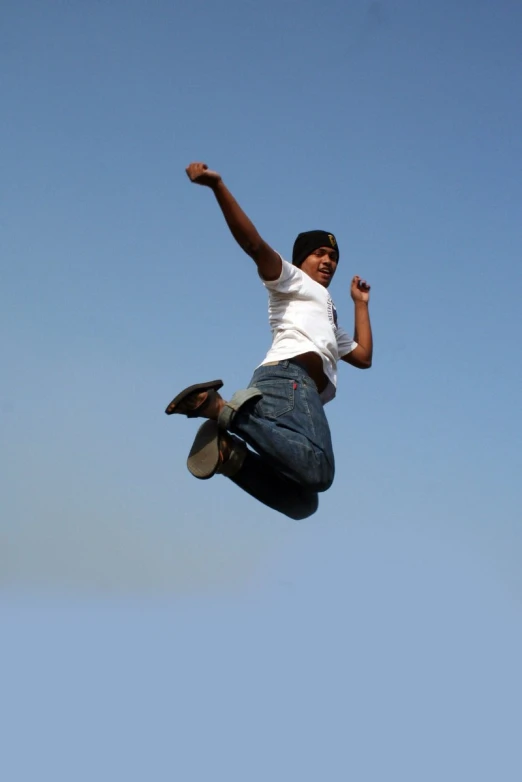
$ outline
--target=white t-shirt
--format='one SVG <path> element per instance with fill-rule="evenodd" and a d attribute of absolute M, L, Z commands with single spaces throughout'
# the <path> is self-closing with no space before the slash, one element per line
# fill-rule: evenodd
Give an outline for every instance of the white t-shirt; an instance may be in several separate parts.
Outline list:
<path fill-rule="evenodd" d="M 333 302 L 326 288 L 315 281 L 296 266 L 282 259 L 282 272 L 277 280 L 263 282 L 269 293 L 269 321 L 273 338 L 272 345 L 261 366 L 270 362 L 286 360 L 307 352 L 315 352 L 321 356 L 325 374 L 329 381 L 327 386 L 321 394 L 323 405 L 335 398 L 337 382 L 337 361 L 352 351 L 358 345 L 344 330 L 337 325 L 337 313 Z"/>

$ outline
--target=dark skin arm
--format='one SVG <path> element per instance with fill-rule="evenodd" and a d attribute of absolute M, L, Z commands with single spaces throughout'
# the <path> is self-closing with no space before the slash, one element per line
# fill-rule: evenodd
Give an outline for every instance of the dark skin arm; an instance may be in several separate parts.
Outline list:
<path fill-rule="evenodd" d="M 220 207 L 226 222 L 234 238 L 239 245 L 254 261 L 262 278 L 267 281 L 279 279 L 282 269 L 282 262 L 280 257 L 262 238 L 253 224 L 237 202 L 223 182 L 221 177 L 217 172 L 209 170 L 207 165 L 203 163 L 191 163 L 186 170 L 187 174 L 192 182 L 210 188 L 213 192 Z"/>
<path fill-rule="evenodd" d="M 213 192 L 229 228 L 233 236 L 239 245 L 256 263 L 260 276 L 267 281 L 276 280 L 281 276 L 282 262 L 280 257 L 262 238 L 255 227 L 223 182 L 219 173 L 208 169 L 206 163 L 194 162 L 187 167 L 186 172 L 189 178 L 193 183 L 210 188 Z M 373 342 L 368 310 L 369 294 L 370 287 L 363 283 L 359 277 L 353 277 L 351 289 L 351 294 L 355 307 L 355 317 L 354 338 L 358 345 L 350 354 L 342 357 L 344 361 L 362 369 L 370 368 L 372 361 Z M 312 374 L 313 378 L 317 374 L 320 379 L 317 386 L 321 389 L 323 379 L 322 364 Z M 319 360 L 317 354 L 310 353 L 310 361 Z"/>
<path fill-rule="evenodd" d="M 357 275 L 352 279 L 351 288 L 351 296 L 354 302 L 355 325 L 354 326 L 354 339 L 358 344 L 356 348 L 348 354 L 342 357 L 342 360 L 360 369 L 366 369 L 370 368 L 372 364 L 373 348 L 373 340 L 369 312 L 369 296 L 370 286 Z"/>

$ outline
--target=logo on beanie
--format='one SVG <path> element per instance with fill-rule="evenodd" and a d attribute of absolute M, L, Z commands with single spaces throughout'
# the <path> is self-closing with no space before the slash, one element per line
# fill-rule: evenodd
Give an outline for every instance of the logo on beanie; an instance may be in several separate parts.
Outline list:
<path fill-rule="evenodd" d="M 330 243 L 333 248 L 337 248 L 337 243 L 335 238 L 334 235 L 330 234 L 328 234 L 328 236 Z"/>

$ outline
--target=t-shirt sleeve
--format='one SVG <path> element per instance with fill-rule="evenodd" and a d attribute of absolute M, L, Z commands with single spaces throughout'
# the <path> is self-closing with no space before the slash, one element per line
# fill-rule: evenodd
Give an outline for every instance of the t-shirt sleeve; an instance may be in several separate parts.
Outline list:
<path fill-rule="evenodd" d="M 340 327 L 338 327 L 336 331 L 336 336 L 338 351 L 339 359 L 346 355 L 353 351 L 358 344 L 345 330 Z"/>
<path fill-rule="evenodd" d="M 293 294 L 297 293 L 301 290 L 303 283 L 303 277 L 304 273 L 297 267 L 293 265 L 281 258 L 282 262 L 282 270 L 279 278 L 271 281 L 263 280 L 264 286 L 270 291 L 277 292 L 283 294 Z"/>

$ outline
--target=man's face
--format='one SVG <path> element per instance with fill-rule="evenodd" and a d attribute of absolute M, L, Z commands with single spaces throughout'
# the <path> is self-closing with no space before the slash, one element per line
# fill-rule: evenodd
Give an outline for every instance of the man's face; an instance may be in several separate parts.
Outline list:
<path fill-rule="evenodd" d="M 300 267 L 304 273 L 326 288 L 328 287 L 334 275 L 337 268 L 338 254 L 336 250 L 330 247 L 319 247 L 304 260 Z"/>

